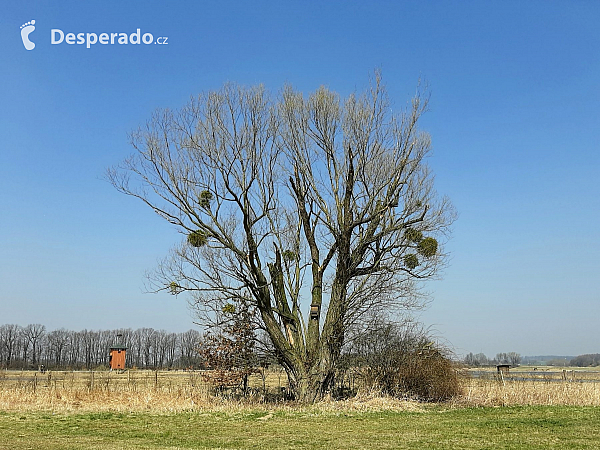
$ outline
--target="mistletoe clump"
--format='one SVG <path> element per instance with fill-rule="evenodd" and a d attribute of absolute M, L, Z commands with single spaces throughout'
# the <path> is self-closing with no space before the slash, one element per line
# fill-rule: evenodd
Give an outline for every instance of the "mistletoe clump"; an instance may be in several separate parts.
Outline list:
<path fill-rule="evenodd" d="M 207 236 L 205 232 L 201 230 L 196 230 L 192 232 L 187 236 L 187 242 L 192 246 L 198 248 L 204 246 L 207 242 Z"/>
<path fill-rule="evenodd" d="M 223 306 L 222 311 L 224 314 L 228 314 L 230 315 L 235 313 L 236 311 L 236 309 L 234 305 L 230 303 L 227 303 L 227 304 Z"/>
<path fill-rule="evenodd" d="M 205 190 L 200 193 L 199 200 L 199 204 L 201 208 L 208 210 L 210 209 L 210 203 L 213 198 L 213 194 L 209 191 Z"/>
<path fill-rule="evenodd" d="M 417 247 L 418 252 L 423 256 L 428 258 L 434 256 L 437 252 L 438 247 L 438 243 L 436 239 L 429 237 L 422 239 L 418 244 Z"/>
<path fill-rule="evenodd" d="M 407 240 L 411 242 L 416 243 L 420 242 L 423 238 L 422 232 L 419 231 L 411 228 L 408 228 L 405 232 L 404 234 Z"/>
<path fill-rule="evenodd" d="M 419 262 L 418 257 L 414 254 L 408 254 L 404 256 L 404 263 L 407 268 L 411 270 L 416 268 L 419 264 Z"/>
<path fill-rule="evenodd" d="M 282 255 L 284 260 L 287 262 L 291 262 L 297 259 L 297 253 L 291 250 L 285 250 Z"/>
<path fill-rule="evenodd" d="M 182 288 L 174 281 L 173 280 L 170 284 L 169 282 L 168 288 L 171 294 L 175 295 L 181 292 Z"/>

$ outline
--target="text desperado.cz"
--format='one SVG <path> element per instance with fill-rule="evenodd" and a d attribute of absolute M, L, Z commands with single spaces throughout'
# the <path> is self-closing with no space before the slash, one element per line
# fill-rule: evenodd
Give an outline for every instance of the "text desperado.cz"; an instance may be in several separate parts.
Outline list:
<path fill-rule="evenodd" d="M 168 37 L 159 37 L 155 40 L 152 33 L 145 33 L 142 35 L 139 27 L 136 32 L 130 34 L 124 33 L 100 33 L 99 35 L 95 33 L 65 33 L 59 29 L 51 29 L 51 44 L 60 44 L 64 42 L 68 44 L 86 44 L 87 49 L 98 42 L 103 45 L 126 44 L 150 44 L 154 43 L 162 45 L 167 45 Z"/>

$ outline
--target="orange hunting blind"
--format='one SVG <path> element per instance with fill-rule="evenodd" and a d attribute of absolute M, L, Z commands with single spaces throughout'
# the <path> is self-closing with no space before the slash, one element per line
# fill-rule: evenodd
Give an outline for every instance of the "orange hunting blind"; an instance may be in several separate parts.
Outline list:
<path fill-rule="evenodd" d="M 126 355 L 126 347 L 121 344 L 115 344 L 110 347 L 110 354 L 109 365 L 111 370 L 125 369 Z"/>

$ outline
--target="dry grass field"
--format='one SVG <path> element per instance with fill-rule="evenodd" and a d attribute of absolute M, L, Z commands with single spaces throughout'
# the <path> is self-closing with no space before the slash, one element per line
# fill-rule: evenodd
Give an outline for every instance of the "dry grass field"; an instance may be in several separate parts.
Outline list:
<path fill-rule="evenodd" d="M 476 378 L 464 379 L 464 395 L 454 401 L 458 404 L 463 404 L 469 406 L 499 406 L 538 405 L 551 406 L 555 405 L 588 406 L 600 406 L 600 382 L 584 380 L 592 374 L 585 375 L 581 374 L 579 381 L 568 379 L 564 380 L 553 377 L 537 380 L 503 380 L 496 377 L 484 378 Z"/>
<path fill-rule="evenodd" d="M 85 411 L 138 411 L 171 412 L 195 409 L 219 403 L 218 399 L 210 394 L 209 385 L 205 383 L 199 372 L 188 372 L 144 371 L 130 370 L 123 372 L 96 371 L 90 372 L 53 371 L 44 373 L 11 371 L 6 371 L 0 374 L 0 410 L 14 411 L 23 410 Z"/>
<path fill-rule="evenodd" d="M 563 380 L 519 381 L 502 380 L 491 374 L 486 377 L 465 377 L 463 395 L 445 404 L 430 404 L 379 396 L 376 392 L 360 391 L 355 398 L 338 401 L 328 399 L 313 405 L 300 405 L 271 398 L 266 402 L 260 393 L 263 381 L 258 375 L 251 380 L 255 395 L 244 400 L 215 396 L 198 372 L 158 372 L 132 370 L 124 373 L 106 372 L 1 372 L 0 380 L 0 449 L 23 450 L 43 448 L 47 450 L 116 449 L 338 449 L 561 449 L 600 449 L 600 402 L 597 382 Z M 269 391 L 276 392 L 286 384 L 281 372 L 270 371 L 265 381 Z"/>
<path fill-rule="evenodd" d="M 225 395 L 216 396 L 199 372 L 130 370 L 121 373 L 105 371 L 85 372 L 57 371 L 43 373 L 22 371 L 0 371 L 0 411 L 114 411 L 118 412 L 135 411 L 170 412 L 216 409 L 235 409 L 256 406 L 288 409 L 296 406 L 275 395 L 286 386 L 286 378 L 282 371 L 268 371 L 264 381 L 258 374 L 250 378 L 253 395 L 248 398 L 229 398 Z M 539 378 L 518 377 L 519 371 L 510 372 L 517 380 L 499 377 L 491 371 L 488 376 L 472 377 L 467 375 L 463 381 L 463 394 L 446 404 L 453 407 L 511 406 L 522 405 L 552 406 L 557 405 L 586 406 L 600 406 L 600 382 L 595 381 L 600 375 L 594 372 L 569 370 L 564 372 L 539 372 Z M 421 407 L 421 403 L 407 399 L 402 400 L 383 397 L 373 390 L 360 390 L 355 398 L 342 401 L 326 400 L 313 407 L 328 409 L 388 410 L 415 410 Z M 263 386 L 268 394 L 264 395 Z"/>

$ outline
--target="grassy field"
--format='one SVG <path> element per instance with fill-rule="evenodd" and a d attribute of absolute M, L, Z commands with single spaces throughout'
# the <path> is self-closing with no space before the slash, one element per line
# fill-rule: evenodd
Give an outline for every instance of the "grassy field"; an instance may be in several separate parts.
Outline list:
<path fill-rule="evenodd" d="M 465 378 L 464 395 L 447 404 L 429 404 L 381 397 L 372 392 L 362 392 L 355 398 L 343 401 L 327 400 L 312 406 L 302 406 L 287 402 L 262 402 L 260 394 L 249 400 L 234 400 L 215 397 L 198 373 L 137 371 L 121 373 L 99 372 L 55 372 L 44 374 L 30 372 L 4 372 L 0 376 L 0 449 L 119 449 L 288 448 L 311 449 L 323 448 L 508 449 L 571 449 L 600 449 L 600 384 L 593 381 L 597 375 L 577 373 L 575 377 L 586 382 L 575 382 L 572 378 L 553 375 L 534 381 L 508 381 L 495 377 Z M 276 392 L 285 381 L 279 372 L 271 371 L 265 384 Z M 251 383 L 258 388 L 263 382 L 257 376 Z"/>
<path fill-rule="evenodd" d="M 246 409 L 224 412 L 196 412 L 161 414 L 147 413 L 77 413 L 57 414 L 37 412 L 25 413 L 0 413 L 0 448 L 5 449 L 150 449 L 240 449 L 250 448 L 271 449 L 549 449 L 597 449 L 600 445 L 600 409 L 592 407 L 553 407 L 541 406 L 490 408 L 448 408 L 437 406 L 427 406 L 418 411 L 342 412 L 321 410 L 317 407 L 285 411 L 277 410 Z"/>
<path fill-rule="evenodd" d="M 80 372 L 58 371 L 42 374 L 34 372 L 0 371 L 0 411 L 11 411 L 98 412 L 105 411 L 118 412 L 149 411 L 161 413 L 213 408 L 222 404 L 224 399 L 215 397 L 199 372 L 172 372 L 132 371 L 121 373 L 104 371 L 92 372 Z M 500 379 L 491 370 L 488 377 L 466 377 L 463 382 L 463 395 L 452 401 L 455 406 L 467 407 L 532 405 L 541 406 L 600 406 L 600 388 L 600 373 L 589 371 L 565 371 L 564 380 L 562 371 L 536 373 L 532 381 L 530 374 L 523 381 Z M 270 371 L 265 380 L 270 400 L 286 383 L 286 377 L 279 371 Z M 247 403 L 256 404 L 264 400 L 261 377 L 255 376 L 249 381 L 255 395 Z M 372 397 L 373 392 L 359 392 L 359 398 Z M 511 371 L 511 375 L 518 375 L 518 371 Z"/>

